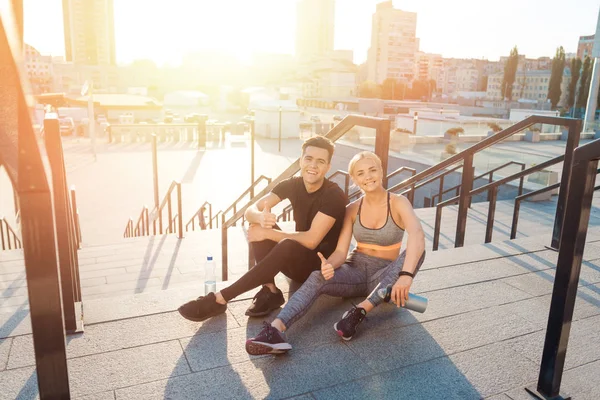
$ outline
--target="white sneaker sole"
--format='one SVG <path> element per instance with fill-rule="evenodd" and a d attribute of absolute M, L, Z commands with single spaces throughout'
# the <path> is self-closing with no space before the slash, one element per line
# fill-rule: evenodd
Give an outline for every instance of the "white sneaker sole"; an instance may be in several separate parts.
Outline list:
<path fill-rule="evenodd" d="M 343 332 L 337 328 L 337 323 L 334 324 L 334 329 L 336 332 L 343 340 L 348 341 L 352 339 L 352 335 L 351 337 L 345 337 L 343 336 Z"/>
<path fill-rule="evenodd" d="M 276 354 L 282 354 L 292 349 L 292 346 L 288 343 L 282 343 L 274 344 L 262 342 L 254 341 L 246 341 L 246 351 L 251 355 Z"/>

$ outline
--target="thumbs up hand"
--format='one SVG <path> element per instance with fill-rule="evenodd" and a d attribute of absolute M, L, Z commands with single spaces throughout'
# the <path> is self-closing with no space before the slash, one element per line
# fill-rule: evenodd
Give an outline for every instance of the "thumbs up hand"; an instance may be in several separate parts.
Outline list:
<path fill-rule="evenodd" d="M 271 228 L 276 224 L 276 218 L 275 214 L 271 213 L 270 208 L 269 206 L 265 205 L 262 212 L 261 211 L 260 219 L 260 223 L 261 227 L 270 229 Z"/>
<path fill-rule="evenodd" d="M 334 269 L 331 263 L 328 262 L 320 252 L 317 253 L 321 261 L 321 272 L 326 281 L 327 280 L 331 279 L 334 275 Z"/>

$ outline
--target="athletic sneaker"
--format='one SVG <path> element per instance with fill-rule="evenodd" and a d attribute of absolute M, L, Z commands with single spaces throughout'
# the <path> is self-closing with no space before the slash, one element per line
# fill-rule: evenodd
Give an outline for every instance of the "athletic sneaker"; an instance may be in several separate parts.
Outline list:
<path fill-rule="evenodd" d="M 334 328 L 338 334 L 343 339 L 348 341 L 353 337 L 356 332 L 356 329 L 366 316 L 366 312 L 363 308 L 359 307 L 353 307 L 352 309 L 344 313 L 341 320 L 334 324 Z"/>
<path fill-rule="evenodd" d="M 257 317 L 264 316 L 277 309 L 284 304 L 285 300 L 282 292 L 278 288 L 276 293 L 273 293 L 264 285 L 261 290 L 254 296 L 252 303 L 245 313 L 245 315 L 252 317 Z"/>
<path fill-rule="evenodd" d="M 246 341 L 246 352 L 251 355 L 276 354 L 283 354 L 292 349 L 292 347 L 285 339 L 285 334 L 273 327 L 267 322 L 263 322 L 263 328 L 257 336 Z"/>
<path fill-rule="evenodd" d="M 203 321 L 211 317 L 224 313 L 227 309 L 227 305 L 223 305 L 216 302 L 215 293 L 211 292 L 205 296 L 201 296 L 196 299 L 188 302 L 178 308 L 179 313 L 186 319 L 197 322 Z"/>

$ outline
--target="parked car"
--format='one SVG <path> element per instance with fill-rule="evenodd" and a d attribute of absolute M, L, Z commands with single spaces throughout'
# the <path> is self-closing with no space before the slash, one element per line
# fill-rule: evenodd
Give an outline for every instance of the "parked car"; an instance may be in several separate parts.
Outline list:
<path fill-rule="evenodd" d="M 73 119 L 69 117 L 64 117 L 59 119 L 59 123 L 60 131 L 61 136 L 69 136 L 73 134 L 75 130 L 75 125 Z"/>

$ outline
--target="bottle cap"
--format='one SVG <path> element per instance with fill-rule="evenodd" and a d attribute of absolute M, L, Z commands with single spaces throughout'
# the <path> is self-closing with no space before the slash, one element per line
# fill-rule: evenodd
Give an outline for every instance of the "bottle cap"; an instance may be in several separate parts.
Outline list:
<path fill-rule="evenodd" d="M 208 256 L 207 257 L 207 261 L 212 261 L 213 259 L 214 258 L 210 255 Z"/>

